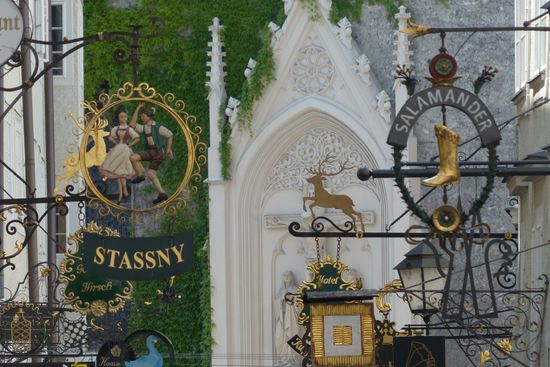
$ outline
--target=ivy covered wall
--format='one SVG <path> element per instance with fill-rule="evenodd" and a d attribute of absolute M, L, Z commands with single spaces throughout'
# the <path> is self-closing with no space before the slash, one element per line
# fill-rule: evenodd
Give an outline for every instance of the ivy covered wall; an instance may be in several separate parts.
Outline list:
<path fill-rule="evenodd" d="M 89 35 L 104 31 L 130 31 L 133 24 L 145 25 L 142 32 L 149 33 L 154 31 L 148 26 L 150 17 L 161 17 L 165 24 L 165 32 L 161 37 L 142 41 L 140 52 L 140 81 L 147 82 L 161 94 L 170 92 L 186 102 L 186 111 L 196 116 L 198 122 L 203 129 L 202 141 L 207 142 L 209 134 L 207 91 L 205 86 L 207 67 L 207 45 L 210 40 L 208 28 L 214 17 L 218 17 L 224 26 L 223 40 L 227 54 L 225 59 L 227 72 L 226 85 L 227 93 L 243 100 L 243 94 L 252 93 L 247 89 L 243 72 L 249 58 L 262 59 L 260 54 L 267 24 L 271 21 L 281 24 L 284 19 L 282 0 L 189 0 L 185 1 L 163 0 L 142 0 L 135 6 L 127 8 L 117 8 L 109 7 L 106 0 L 86 0 L 84 4 L 85 34 Z M 136 284 L 135 301 L 133 305 L 130 322 L 133 329 L 151 328 L 161 331 L 170 337 L 178 353 L 186 353 L 191 359 L 181 359 L 178 365 L 200 366 L 210 364 L 211 339 L 209 266 L 208 253 L 208 197 L 206 184 L 191 197 L 189 206 L 172 218 L 165 218 L 161 229 L 162 233 L 191 230 L 195 233 L 196 259 L 194 270 L 177 278 L 175 284 L 182 297 L 177 304 L 165 305 L 157 300 L 156 291 L 166 286 L 166 282 L 141 282 Z M 132 81 L 132 72 L 130 64 L 117 64 L 113 59 L 113 53 L 116 48 L 124 45 L 108 42 L 100 42 L 85 48 L 85 89 L 86 99 L 93 99 L 95 93 L 105 79 L 110 83 L 112 93 L 126 81 Z M 364 0 L 333 0 L 332 18 L 337 19 L 345 15 L 353 19 L 358 19 Z M 369 5 L 376 3 L 385 6 L 390 16 L 404 0 L 368 0 Z M 164 169 L 167 175 L 163 176 L 163 182 L 169 190 L 178 184 L 176 177 L 170 175 L 170 162 L 166 161 Z M 310 3 L 314 0 L 298 0 L 304 3 Z M 253 91 L 252 102 L 258 91 Z M 202 174 L 206 178 L 206 168 Z"/>

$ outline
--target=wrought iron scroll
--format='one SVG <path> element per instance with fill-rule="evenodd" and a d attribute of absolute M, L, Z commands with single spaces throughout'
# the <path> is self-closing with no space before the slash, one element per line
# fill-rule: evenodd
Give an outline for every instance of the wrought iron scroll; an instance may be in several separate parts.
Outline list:
<path fill-rule="evenodd" d="M 4 75 L 13 69 L 21 66 L 24 57 L 32 57 L 34 67 L 28 80 L 14 86 L 7 86 L 0 88 L 0 91 L 14 92 L 19 91 L 19 93 L 4 110 L 0 116 L 0 122 L 22 97 L 25 91 L 29 89 L 51 69 L 59 62 L 76 51 L 90 44 L 100 41 L 111 41 L 125 44 L 129 50 L 129 53 L 120 47 L 115 50 L 113 54 L 114 60 L 118 63 L 132 62 L 134 71 L 134 85 L 139 84 L 139 40 L 154 38 L 160 36 L 164 31 L 164 23 L 160 18 L 156 17 L 150 20 L 150 23 L 155 32 L 151 34 L 140 34 L 140 30 L 141 26 L 134 25 L 132 32 L 115 31 L 109 32 L 100 32 L 95 35 L 86 36 L 73 39 L 65 39 L 61 41 L 45 41 L 29 38 L 24 38 L 21 44 L 25 44 L 30 52 L 30 56 L 16 52 L 10 61 L 5 64 L 8 68 Z M 74 45 L 69 49 L 54 59 L 44 64 L 43 70 L 39 70 L 39 56 L 34 46 L 35 44 L 51 46 L 58 45 Z"/>
<path fill-rule="evenodd" d="M 10 236 L 15 236 L 19 231 L 23 236 L 23 241 L 15 241 L 15 251 L 7 253 L 5 251 L 8 247 L 5 243 L 2 243 L 3 238 L 0 238 L 0 243 L 5 250 L 0 252 L 0 272 L 9 267 L 12 270 L 16 269 L 12 259 L 20 254 L 26 247 L 36 230 L 40 227 L 41 223 L 52 211 L 56 210 L 59 215 L 64 216 L 68 215 L 68 208 L 62 197 L 57 197 L 54 203 L 47 206 L 46 210 L 41 215 L 31 204 L 25 204 L 9 205 L 0 209 L 0 224 L 5 221 L 5 232 L 8 236 L 4 236 L 4 240 Z M 12 220 L 7 218 L 13 214 L 17 215 Z"/>

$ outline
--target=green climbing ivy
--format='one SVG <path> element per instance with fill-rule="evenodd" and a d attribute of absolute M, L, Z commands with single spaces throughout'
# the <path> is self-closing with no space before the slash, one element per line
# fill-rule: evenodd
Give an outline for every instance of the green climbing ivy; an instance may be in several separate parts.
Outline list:
<path fill-rule="evenodd" d="M 248 129 L 251 134 L 252 128 L 251 124 L 252 120 L 254 103 L 260 99 L 265 88 L 274 78 L 274 65 L 273 54 L 271 46 L 271 40 L 272 34 L 266 27 L 261 33 L 262 46 L 259 51 L 257 57 L 257 65 L 249 79 L 244 82 L 241 97 L 239 113 L 239 119 L 240 127 Z"/>
<path fill-rule="evenodd" d="M 142 40 L 140 51 L 140 81 L 147 82 L 161 94 L 172 93 L 186 103 L 185 110 L 196 117 L 203 131 L 201 141 L 208 143 L 209 133 L 209 107 L 207 99 L 208 92 L 205 86 L 207 67 L 207 45 L 212 35 L 208 30 L 214 17 L 219 17 L 224 27 L 224 41 L 227 67 L 226 88 L 228 95 L 240 96 L 245 80 L 243 72 L 249 57 L 259 61 L 249 91 L 250 99 L 261 93 L 258 86 L 267 84 L 262 59 L 262 36 L 259 32 L 272 20 L 281 23 L 282 2 L 258 0 L 228 0 L 220 1 L 188 0 L 184 2 L 169 0 L 140 0 L 139 5 L 124 9 L 109 8 L 107 0 L 84 0 L 84 34 L 89 35 L 104 31 L 130 31 L 133 24 L 143 25 L 141 32 L 146 33 L 154 32 L 149 23 L 150 17 L 161 17 L 166 25 L 162 37 Z M 165 217 L 158 235 L 173 232 L 190 230 L 194 232 L 196 252 L 193 270 L 176 277 L 175 285 L 181 295 L 179 302 L 167 306 L 158 299 L 157 290 L 166 286 L 167 281 L 135 282 L 135 296 L 131 311 L 130 324 L 132 329 L 150 328 L 162 331 L 170 337 L 177 352 L 196 356 L 192 359 L 179 361 L 176 365 L 210 366 L 212 341 L 211 334 L 210 278 L 208 243 L 208 190 L 205 184 L 199 186 L 196 193 L 191 194 L 187 207 L 178 211 L 175 216 Z M 132 81 L 132 70 L 130 64 L 118 64 L 112 59 L 115 49 L 126 45 L 112 42 L 100 42 L 85 47 L 85 99 L 95 99 L 95 92 L 105 79 L 110 83 L 110 95 L 126 81 Z M 179 183 L 178 170 L 173 169 L 175 162 L 166 160 L 161 167 L 162 181 L 167 190 L 173 190 Z M 186 152 L 181 146 L 178 151 L 174 145 L 174 155 L 184 160 Z M 222 154 L 222 159 L 230 157 L 229 144 Z M 162 120 L 163 124 L 171 124 L 168 118 Z M 206 166 L 202 173 L 203 178 L 207 175 Z M 132 114 L 134 106 L 127 106 Z"/>

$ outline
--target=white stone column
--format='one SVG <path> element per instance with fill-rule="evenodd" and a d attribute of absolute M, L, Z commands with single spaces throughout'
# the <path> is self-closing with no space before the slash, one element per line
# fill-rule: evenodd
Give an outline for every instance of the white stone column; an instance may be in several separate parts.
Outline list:
<path fill-rule="evenodd" d="M 207 64 L 211 70 L 206 75 L 210 78 L 206 84 L 209 89 L 209 104 L 210 144 L 208 151 L 208 173 L 209 195 L 209 233 L 212 319 L 213 356 L 223 356 L 227 359 L 228 351 L 228 311 L 226 275 L 226 248 L 227 228 L 224 215 L 226 211 L 226 186 L 221 173 L 221 164 L 219 148 L 221 140 L 221 133 L 219 129 L 220 109 L 226 98 L 224 77 L 225 77 L 222 47 L 220 36 L 220 31 L 222 27 L 218 18 L 214 18 L 212 25 L 208 28 L 212 34 L 212 42 L 207 43 L 211 50 L 208 54 L 210 60 Z M 228 365 L 228 360 L 215 357 L 215 364 Z"/>

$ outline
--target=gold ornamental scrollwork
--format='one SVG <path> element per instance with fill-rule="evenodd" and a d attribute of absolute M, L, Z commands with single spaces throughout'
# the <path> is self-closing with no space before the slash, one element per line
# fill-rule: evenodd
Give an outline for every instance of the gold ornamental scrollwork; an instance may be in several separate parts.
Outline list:
<path fill-rule="evenodd" d="M 387 315 L 391 310 L 391 304 L 388 302 L 384 302 L 384 298 L 386 294 L 394 291 L 400 291 L 404 289 L 403 285 L 401 280 L 393 280 L 382 287 L 378 292 L 375 298 L 375 303 L 378 310 L 382 313 Z"/>
<path fill-rule="evenodd" d="M 112 95 L 104 93 L 99 96 L 97 101 L 85 101 L 83 105 L 87 111 L 85 116 L 78 125 L 83 132 L 78 154 L 78 165 L 87 186 L 86 194 L 90 199 L 90 206 L 98 210 L 100 216 L 113 215 L 121 221 L 125 220 L 124 213 L 133 212 L 148 212 L 154 210 L 161 209 L 167 214 L 174 214 L 177 210 L 186 206 L 186 195 L 181 195 L 187 187 L 190 193 L 198 191 L 198 184 L 202 183 L 201 169 L 206 163 L 207 145 L 199 140 L 203 129 L 197 124 L 196 117 L 185 111 L 185 102 L 177 97 L 172 93 L 160 94 L 146 83 L 141 83 L 135 87 L 132 83 L 127 82 Z M 177 131 L 173 131 L 173 141 L 174 147 L 179 146 L 186 156 L 174 157 L 175 168 L 171 166 L 170 176 L 180 177 L 179 185 L 172 192 L 168 194 L 166 199 L 149 207 L 136 208 L 123 205 L 120 200 L 116 201 L 109 198 L 92 178 L 89 169 L 95 166 L 100 167 L 104 160 L 107 152 L 104 142 L 99 142 L 108 136 L 106 115 L 111 111 L 129 104 L 141 104 L 154 107 L 166 118 L 177 123 Z M 83 130 L 81 122 L 85 122 Z M 95 144 L 90 147 L 91 142 Z"/>
<path fill-rule="evenodd" d="M 13 234 L 17 232 L 17 226 L 21 231 L 25 231 L 31 222 L 27 221 L 26 219 L 20 220 L 11 220 L 7 223 L 1 223 L 8 221 L 9 215 L 14 214 L 18 216 L 25 216 L 25 207 L 21 205 L 9 205 L 0 209 L 0 225 L 6 225 L 6 232 L 9 234 Z M 17 256 L 22 252 L 25 247 L 23 243 L 16 240 L 14 244 L 14 252 L 6 252 L 7 247 L 4 243 L 4 249 L 0 251 L 0 260 L 6 261 L 6 264 L 11 264 L 11 259 Z"/>
<path fill-rule="evenodd" d="M 83 236 L 84 232 L 95 233 L 103 236 L 116 237 L 120 236 L 119 232 L 110 228 L 101 226 L 94 222 L 89 222 L 85 227 L 80 229 L 68 238 L 69 249 L 64 260 L 60 263 L 60 275 L 59 279 L 61 283 L 65 284 L 64 299 L 64 303 L 72 306 L 74 310 L 84 315 L 90 315 L 93 317 L 100 317 L 109 312 L 114 313 L 122 310 L 125 306 L 132 298 L 133 287 L 131 283 L 127 281 L 110 281 L 111 284 L 120 283 L 112 286 L 113 289 L 119 289 L 115 293 L 114 291 L 111 299 L 102 299 L 98 297 L 85 300 L 82 298 L 84 293 L 77 291 L 82 285 L 79 276 L 86 276 L 86 271 L 83 266 L 82 249 L 84 238 Z M 96 278 L 90 277 L 85 280 L 89 282 L 96 280 Z M 106 279 L 97 277 L 101 280 Z"/>

